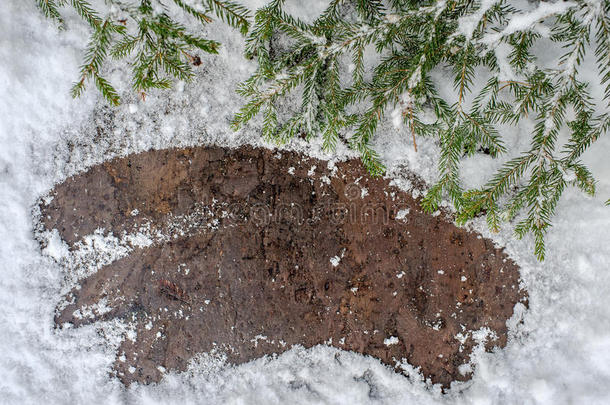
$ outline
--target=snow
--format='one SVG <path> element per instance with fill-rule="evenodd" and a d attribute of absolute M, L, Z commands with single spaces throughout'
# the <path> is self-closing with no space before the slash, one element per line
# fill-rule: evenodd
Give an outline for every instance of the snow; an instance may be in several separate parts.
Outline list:
<path fill-rule="evenodd" d="M 514 81 L 519 79 L 509 62 L 509 57 L 512 50 L 508 44 L 504 43 L 499 43 L 494 46 L 494 51 L 497 61 L 499 71 L 498 75 L 498 79 L 502 81 Z"/>
<path fill-rule="evenodd" d="M 384 345 L 389 346 L 399 344 L 399 338 L 394 336 L 391 336 L 391 337 L 384 339 Z"/>
<path fill-rule="evenodd" d="M 539 33 L 543 34 L 547 32 L 544 28 L 540 28 L 537 24 L 539 21 L 554 15 L 560 14 L 571 8 L 576 6 L 576 3 L 567 1 L 550 2 L 542 1 L 538 5 L 538 7 L 528 12 L 523 13 L 512 18 L 504 29 L 500 32 L 492 34 L 488 34 L 481 42 L 492 45 L 496 45 L 500 39 L 516 32 L 531 29 L 537 29 Z"/>
<path fill-rule="evenodd" d="M 200 144 L 266 145 L 258 136 L 256 121 L 236 134 L 229 129 L 229 120 L 242 102 L 233 92 L 236 83 L 248 76 L 255 66 L 242 60 L 243 42 L 235 32 L 219 24 L 206 28 L 213 37 L 222 38 L 225 45 L 217 58 L 204 57 L 206 68 L 195 81 L 173 91 L 151 93 L 144 104 L 125 92 L 124 105 L 111 112 L 92 90 L 77 101 L 70 99 L 69 88 L 76 75 L 87 36 L 84 26 L 68 18 L 69 30 L 60 32 L 37 12 L 32 1 L 8 0 L 0 11 L 0 250 L 0 397 L 3 404 L 71 403 L 140 404 L 172 403 L 353 404 L 381 403 L 452 404 L 610 404 L 610 209 L 602 204 L 610 195 L 610 169 L 605 151 L 610 150 L 610 138 L 601 138 L 597 147 L 582 157 L 599 181 L 597 197 L 588 197 L 573 188 L 567 189 L 547 237 L 547 261 L 539 263 L 532 253 L 532 239 L 515 240 L 511 224 L 505 226 L 495 235 L 487 230 L 484 219 L 473 220 L 468 226 L 497 241 L 522 268 L 523 284 L 529 291 L 529 310 L 519 303 L 509 323 L 510 337 L 507 348 L 488 354 L 479 346 L 471 363 L 461 371 L 474 374 L 470 383 L 455 383 L 447 395 L 426 383 L 416 369 L 400 361 L 410 378 L 396 373 L 375 359 L 321 345 L 310 349 L 295 347 L 282 355 L 262 358 L 236 367 L 226 366 L 222 353 L 199 354 L 184 373 L 169 371 L 158 385 L 124 387 L 108 374 L 121 338 L 135 338 L 133 326 L 116 321 L 58 331 L 53 327 L 54 306 L 82 274 L 72 274 L 54 260 L 68 257 L 67 247 L 53 234 L 43 253 L 34 238 L 33 208 L 58 181 L 114 156 L 151 149 Z M 387 121 L 379 130 L 374 143 L 396 184 L 419 195 L 399 173 L 407 167 L 429 181 L 434 181 L 438 150 L 432 139 L 418 139 L 418 153 L 413 151 L 410 137 Z M 148 243 L 150 235 L 142 234 L 129 240 L 102 232 L 88 237 L 92 254 L 82 260 L 100 265 L 125 253 L 131 244 Z M 479 155 L 464 163 L 464 182 L 469 186 L 479 185 L 500 162 Z M 571 5 L 567 2 L 542 2 L 531 14 L 507 27 L 501 35 Z M 518 134 L 529 132 L 527 121 L 507 134 L 507 147 L 522 151 L 528 140 Z M 290 7 L 309 21 L 323 8 L 324 1 L 307 2 L 305 9 L 293 0 Z M 299 139 L 286 147 L 326 158 L 318 139 L 309 148 Z M 339 144 L 337 160 L 355 155 Z M 113 76 L 124 77 L 121 65 L 112 66 Z M 485 330 L 472 338 L 485 340 Z M 119 83 L 119 88 L 128 90 L 128 82 Z M 96 127 L 101 128 L 103 136 L 97 136 Z M 103 306 L 90 310 L 104 311 Z"/>
<path fill-rule="evenodd" d="M 402 209 L 397 212 L 395 216 L 396 221 L 397 220 L 401 220 L 406 222 L 406 219 L 410 211 L 409 207 L 405 209 Z"/>
<path fill-rule="evenodd" d="M 492 6 L 500 2 L 497 0 L 483 0 L 480 5 L 474 13 L 464 16 L 459 18 L 458 23 L 458 32 L 464 35 L 467 41 L 471 40 L 476 29 L 484 15 Z"/>

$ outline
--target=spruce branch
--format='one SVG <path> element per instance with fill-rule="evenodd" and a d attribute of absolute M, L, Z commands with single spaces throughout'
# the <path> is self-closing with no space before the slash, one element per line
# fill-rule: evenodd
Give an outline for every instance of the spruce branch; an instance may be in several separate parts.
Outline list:
<path fill-rule="evenodd" d="M 610 108 L 610 1 L 601 1 L 596 4 L 597 8 L 591 11 L 596 14 L 596 35 L 595 37 L 597 45 L 595 51 L 595 55 L 597 59 L 598 69 L 601 76 L 601 84 L 605 84 L 605 100 L 606 98 L 608 108 Z"/>
<path fill-rule="evenodd" d="M 203 25 L 210 23 L 214 20 L 206 14 L 196 9 L 187 3 L 181 0 L 174 0 L 174 3 L 184 10 L 184 11 L 193 16 Z"/>
<path fill-rule="evenodd" d="M 64 21 L 59 11 L 59 7 L 63 5 L 63 1 L 59 0 L 35 0 L 38 7 L 46 17 L 55 20 L 59 25 L 62 29 L 64 26 Z"/>
<path fill-rule="evenodd" d="M 249 27 L 249 19 L 250 17 L 249 10 L 245 7 L 235 2 L 223 0 L 203 0 L 208 9 L 213 12 L 222 20 L 233 27 L 238 28 L 243 35 L 247 34 Z"/>
<path fill-rule="evenodd" d="M 71 0 L 71 5 L 75 10 L 94 30 L 98 28 L 102 21 L 98 14 L 91 6 L 87 1 L 83 0 Z"/>
<path fill-rule="evenodd" d="M 117 7 L 101 11 L 95 9 L 88 0 L 35 0 L 44 15 L 55 20 L 63 27 L 64 22 L 59 9 L 64 6 L 72 7 L 75 11 L 89 26 L 91 30 L 90 40 L 86 49 L 79 79 L 73 86 L 71 92 L 74 97 L 80 96 L 84 91 L 89 80 L 93 80 L 95 86 L 109 104 L 116 105 L 121 102 L 116 88 L 102 76 L 109 55 L 116 60 L 126 59 L 132 69 L 132 87 L 144 99 L 148 90 L 155 89 L 166 89 L 171 87 L 174 80 L 190 81 L 194 75 L 193 66 L 201 64 L 199 56 L 193 54 L 197 51 L 211 54 L 217 54 L 220 43 L 189 32 L 184 23 L 169 15 L 169 8 L 160 0 L 134 0 L 127 2 L 116 0 L 106 0 L 107 4 Z M 202 26 L 214 20 L 201 7 L 245 34 L 249 26 L 249 13 L 246 8 L 232 1 L 216 0 L 200 0 L 201 6 L 195 5 L 193 1 L 179 0 L 172 0 L 176 7 L 184 12 L 184 16 L 193 18 Z M 117 9 L 122 17 L 116 16 Z"/>
<path fill-rule="evenodd" d="M 112 40 L 112 35 L 116 33 L 123 33 L 124 27 L 114 24 L 108 19 L 102 23 L 97 25 L 85 52 L 85 61 L 80 70 L 81 75 L 80 80 L 73 85 L 72 90 L 73 97 L 79 97 L 85 88 L 85 83 L 87 79 L 93 78 L 97 88 L 108 102 L 114 105 L 118 105 L 120 100 L 119 96 L 111 84 L 102 78 L 100 71 L 107 55 L 108 49 Z"/>

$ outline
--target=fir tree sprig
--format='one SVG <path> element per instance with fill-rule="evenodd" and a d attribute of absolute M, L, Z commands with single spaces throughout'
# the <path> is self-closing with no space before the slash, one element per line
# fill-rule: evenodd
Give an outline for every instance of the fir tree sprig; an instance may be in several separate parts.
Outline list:
<path fill-rule="evenodd" d="M 195 51 L 212 54 L 217 53 L 220 46 L 218 42 L 190 33 L 185 24 L 176 20 L 169 7 L 159 0 L 141 0 L 133 1 L 107 0 L 106 2 L 120 11 L 121 19 L 110 12 L 110 8 L 104 13 L 93 8 L 88 0 L 36 0 L 36 4 L 46 16 L 55 20 L 63 27 L 65 23 L 59 11 L 61 7 L 70 6 L 89 26 L 92 32 L 85 54 L 85 59 L 80 72 L 80 79 L 73 85 L 72 92 L 73 97 L 79 97 L 85 89 L 88 81 L 92 80 L 104 98 L 112 105 L 120 104 L 120 98 L 116 89 L 102 74 L 109 55 L 116 60 L 127 59 L 132 68 L 132 87 L 143 99 L 151 88 L 166 89 L 171 87 L 174 80 L 191 80 L 193 76 L 193 67 L 201 63 L 199 56 L 195 55 Z M 201 26 L 213 21 L 213 15 L 245 34 L 249 27 L 249 10 L 235 2 L 222 0 L 201 0 L 197 2 L 181 0 L 173 0 L 171 3 L 186 16 L 192 16 Z"/>
<path fill-rule="evenodd" d="M 595 15 L 596 33 L 595 37 L 597 45 L 595 52 L 597 60 L 599 72 L 602 77 L 601 83 L 605 85 L 605 97 L 608 102 L 608 106 L 610 109 L 610 2 L 606 1 L 594 3 L 595 5 L 590 12 Z M 586 4 L 590 7 L 592 5 Z"/>
<path fill-rule="evenodd" d="M 72 90 L 73 97 L 77 97 L 81 95 L 85 88 L 87 79 L 93 79 L 96 86 L 102 95 L 113 105 L 119 105 L 119 97 L 115 89 L 101 75 L 100 71 L 103 63 L 107 55 L 112 39 L 112 34 L 120 34 L 125 31 L 125 27 L 112 23 L 109 19 L 97 25 L 85 53 L 85 60 L 80 70 L 81 76 L 80 80 L 73 85 Z"/>
<path fill-rule="evenodd" d="M 64 21 L 58 8 L 64 5 L 64 0 L 36 0 L 36 4 L 43 14 L 48 18 L 55 20 L 59 24 L 60 28 L 64 28 Z"/>

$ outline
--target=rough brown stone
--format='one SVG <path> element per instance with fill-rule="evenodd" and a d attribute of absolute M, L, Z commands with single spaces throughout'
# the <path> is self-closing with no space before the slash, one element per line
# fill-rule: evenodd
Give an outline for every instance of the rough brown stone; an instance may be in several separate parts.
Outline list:
<path fill-rule="evenodd" d="M 53 190 L 51 203 L 41 205 L 42 225 L 49 230 L 55 228 L 72 249 L 77 249 L 77 242 L 100 227 L 119 236 L 145 229 L 169 236 L 116 261 L 83 280 L 67 297 L 68 303 L 57 308 L 56 325 L 70 323 L 76 326 L 117 317 L 137 321 L 137 339 L 122 342 L 115 364 L 115 372 L 124 383 L 158 381 L 162 376 L 157 366 L 183 371 L 194 354 L 216 350 L 226 352 L 229 362 L 240 363 L 271 353 L 281 353 L 297 343 L 307 347 L 323 343 L 373 356 L 394 367 L 396 360 L 406 359 L 434 382 L 447 386 L 451 381 L 468 379 L 457 368 L 468 361 L 474 343 L 471 332 L 487 327 L 497 335 L 487 342 L 487 348 L 506 345 L 508 320 L 516 303 L 525 300 L 525 293 L 519 289 L 519 268 L 489 240 L 453 225 L 442 215 L 423 214 L 416 199 L 390 185 L 388 180 L 370 178 L 357 160 L 340 163 L 332 171 L 325 162 L 290 153 L 244 147 L 237 149 L 202 147 L 147 152 L 109 161 L 65 181 Z M 82 317 L 83 310 L 105 298 L 109 311 Z M 468 338 L 460 343 L 459 334 Z"/>

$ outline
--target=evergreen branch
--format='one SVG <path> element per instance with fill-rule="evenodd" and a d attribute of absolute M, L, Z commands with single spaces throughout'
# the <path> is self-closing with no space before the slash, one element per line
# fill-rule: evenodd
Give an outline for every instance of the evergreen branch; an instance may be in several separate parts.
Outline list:
<path fill-rule="evenodd" d="M 96 72 L 92 75 L 97 88 L 100 92 L 111 104 L 115 106 L 120 104 L 120 98 L 118 94 L 114 88 L 107 80 L 102 77 Z"/>
<path fill-rule="evenodd" d="M 582 123 L 580 128 L 574 128 L 569 142 L 565 146 L 564 152 L 567 155 L 561 160 L 567 165 L 573 162 L 581 156 L 590 146 L 594 142 L 606 133 L 610 131 L 610 116 L 607 114 L 591 120 L 588 116 L 584 117 L 586 121 Z"/>
<path fill-rule="evenodd" d="M 100 25 L 96 29 L 87 47 L 85 54 L 85 62 L 81 67 L 80 72 L 81 76 L 79 81 L 75 83 L 72 89 L 72 94 L 75 98 L 81 95 L 85 85 L 85 81 L 89 78 L 94 78 L 96 85 L 108 102 L 114 105 L 118 104 L 119 100 L 118 96 L 110 84 L 101 78 L 100 73 L 101 68 L 106 56 L 111 40 L 112 34 L 121 31 L 119 27 L 114 25 L 111 21 L 107 19 Z"/>
<path fill-rule="evenodd" d="M 126 34 L 123 38 L 114 45 L 111 50 L 110 53 L 113 58 L 118 59 L 126 57 L 134 51 L 138 44 L 140 40 L 139 38 Z"/>
<path fill-rule="evenodd" d="M 190 53 L 197 49 L 210 54 L 217 54 L 220 43 L 212 40 L 188 33 L 183 25 L 168 15 L 166 6 L 161 2 L 156 0 L 140 0 L 138 5 L 125 4 L 117 0 L 106 0 L 129 17 L 116 22 L 112 20 L 111 13 L 102 19 L 102 14 L 93 8 L 89 0 L 35 0 L 37 5 L 44 15 L 64 24 L 58 7 L 69 5 L 89 26 L 92 31 L 80 70 L 79 80 L 73 85 L 71 92 L 74 97 L 80 96 L 86 88 L 87 82 L 91 79 L 102 96 L 112 105 L 118 104 L 120 99 L 115 89 L 101 74 L 108 55 L 117 60 L 130 58 L 129 63 L 132 67 L 133 87 L 144 99 L 146 90 L 154 88 L 166 89 L 171 87 L 172 79 L 189 80 L 193 77 L 193 70 L 190 64 L 197 65 L 201 63 L 199 57 Z M 201 0 L 217 15 L 229 24 L 238 27 L 245 33 L 248 28 L 248 9 L 234 2 L 221 0 Z M 193 6 L 190 0 L 172 0 L 187 15 L 195 17 L 200 24 L 207 24 L 213 20 Z M 138 31 L 137 35 L 128 32 L 129 25 L 134 23 Z"/>
<path fill-rule="evenodd" d="M 599 10 L 597 10 L 597 25 L 596 40 L 597 46 L 595 50 L 595 55 L 597 59 L 598 69 L 601 76 L 601 84 L 605 84 L 605 93 L 604 97 L 607 101 L 607 105 L 610 109 L 610 2 L 607 1 L 603 2 L 598 3 Z"/>
<path fill-rule="evenodd" d="M 235 2 L 224 0 L 203 0 L 209 10 L 215 13 L 222 20 L 233 27 L 238 28 L 244 36 L 249 31 L 249 10 L 245 7 Z"/>
<path fill-rule="evenodd" d="M 57 7 L 63 4 L 54 0 L 35 0 L 38 7 L 46 17 L 55 20 L 62 28 L 64 24 L 64 21 Z"/>
<path fill-rule="evenodd" d="M 208 15 L 199 11 L 188 4 L 181 0 L 173 0 L 175 4 L 182 8 L 186 12 L 196 18 L 200 23 L 204 25 L 213 21 Z"/>
<path fill-rule="evenodd" d="M 71 0 L 71 4 L 76 11 L 94 30 L 99 28 L 98 27 L 102 24 L 102 20 L 97 13 L 86 0 Z"/>

